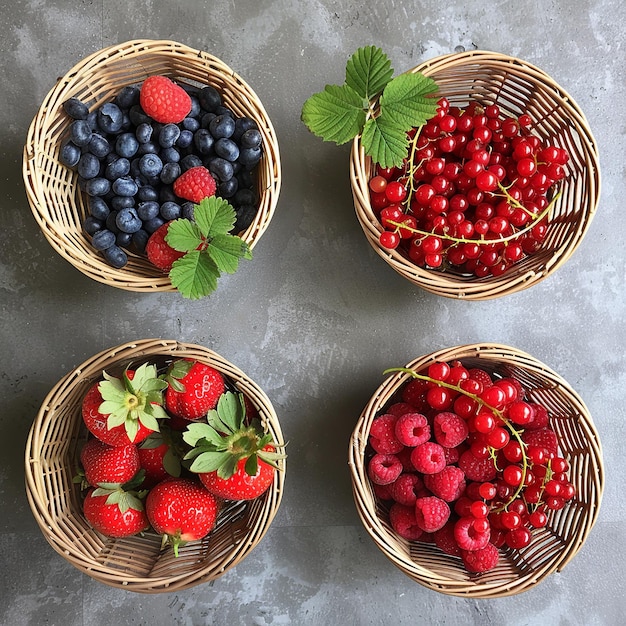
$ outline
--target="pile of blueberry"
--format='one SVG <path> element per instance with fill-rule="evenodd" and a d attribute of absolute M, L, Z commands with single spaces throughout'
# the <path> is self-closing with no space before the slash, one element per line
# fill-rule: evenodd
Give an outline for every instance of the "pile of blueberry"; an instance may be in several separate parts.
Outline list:
<path fill-rule="evenodd" d="M 218 91 L 212 86 L 197 88 L 185 87 L 192 100 L 192 107 L 187 117 L 178 124 L 159 124 L 145 113 L 139 103 L 140 86 L 127 86 L 120 91 L 113 101 L 104 103 L 91 112 L 85 103 L 76 98 L 68 99 L 63 106 L 71 121 L 68 135 L 60 149 L 60 161 L 77 172 L 80 189 L 87 194 L 89 213 L 83 224 L 84 231 L 91 236 L 93 247 L 101 252 L 110 265 L 121 269 L 127 262 L 127 250 L 143 255 L 147 240 L 163 223 L 182 217 L 193 219 L 193 204 L 176 196 L 171 185 L 186 170 L 201 165 L 210 171 L 217 183 L 216 195 L 227 200 L 235 209 L 237 220 L 232 232 L 236 234 L 246 229 L 252 222 L 258 210 L 259 198 L 256 188 L 254 171 L 263 154 L 261 134 L 255 121 L 247 116 L 238 117 L 224 104 Z"/>

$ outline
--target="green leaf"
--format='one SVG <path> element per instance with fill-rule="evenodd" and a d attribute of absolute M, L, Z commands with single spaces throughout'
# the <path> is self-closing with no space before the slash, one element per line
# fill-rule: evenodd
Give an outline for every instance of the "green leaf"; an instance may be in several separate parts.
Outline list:
<path fill-rule="evenodd" d="M 365 123 L 368 103 L 359 93 L 349 86 L 327 85 L 323 92 L 314 94 L 304 102 L 301 116 L 304 123 L 312 133 L 326 141 L 334 142 L 338 145 L 347 143 L 360 133 Z"/>
<path fill-rule="evenodd" d="M 176 250 L 182 252 L 187 252 L 197 249 L 204 241 L 201 231 L 197 224 L 185 218 L 180 218 L 171 222 L 166 235 L 165 240 L 167 244 Z"/>
<path fill-rule="evenodd" d="M 205 440 L 219 448 L 222 442 L 222 437 L 216 432 L 214 428 L 207 424 L 203 423 L 193 423 L 188 425 L 186 429 L 183 433 L 183 440 L 191 446 L 195 446 L 200 440 Z"/>
<path fill-rule="evenodd" d="M 217 280 L 220 274 L 215 262 L 211 259 L 209 255 L 198 250 L 193 250 L 181 258 L 175 261 L 169 274 L 172 283 L 184 297 L 191 299 L 199 299 L 213 292 L 217 287 Z"/>
<path fill-rule="evenodd" d="M 252 454 L 247 460 L 244 467 L 246 473 L 250 476 L 256 476 L 258 469 L 258 458 L 256 454 Z"/>
<path fill-rule="evenodd" d="M 195 221 L 201 233 L 208 238 L 221 234 L 229 233 L 232 229 L 236 220 L 236 215 L 234 210 L 227 200 L 214 196 L 201 200 L 200 205 L 196 205 L 194 215 Z"/>
<path fill-rule="evenodd" d="M 179 457 L 170 449 L 168 449 L 163 458 L 163 466 L 167 473 L 175 477 L 179 477 L 181 474 L 181 465 Z"/>
<path fill-rule="evenodd" d="M 217 408 L 217 412 L 221 421 L 233 432 L 241 428 L 245 414 L 245 410 L 242 399 L 239 394 L 235 394 L 231 392 L 226 392 L 219 397 Z"/>
<path fill-rule="evenodd" d="M 424 124 L 435 115 L 437 108 L 436 98 L 428 97 L 437 91 L 437 85 L 434 80 L 419 73 L 407 73 L 396 77 L 387 84 L 380 98 L 380 117 L 387 121 L 391 120 L 400 127 L 407 130 Z"/>
<path fill-rule="evenodd" d="M 139 421 L 147 428 L 152 431 L 159 431 L 159 425 L 156 419 L 151 415 L 146 412 L 142 412 L 139 416 Z"/>
<path fill-rule="evenodd" d="M 139 423 L 137 419 L 130 418 L 125 420 L 124 424 L 126 433 L 131 442 L 133 442 L 139 430 Z"/>
<path fill-rule="evenodd" d="M 225 479 L 231 478 L 234 474 L 237 468 L 238 461 L 237 457 L 233 456 L 229 453 L 229 455 L 217 469 L 217 474 L 220 478 Z"/>
<path fill-rule="evenodd" d="M 226 451 L 207 451 L 196 457 L 189 469 L 195 473 L 203 473 L 215 471 L 227 464 L 232 457 L 230 452 Z"/>
<path fill-rule="evenodd" d="M 392 78 L 393 72 L 389 58 L 379 47 L 369 46 L 358 49 L 349 59 L 346 66 L 346 84 L 365 99 L 370 100 L 378 95 Z"/>
<path fill-rule="evenodd" d="M 239 237 L 226 234 L 221 234 L 214 237 L 206 250 L 220 270 L 230 274 L 234 273 L 238 269 L 239 259 L 244 258 L 251 259 L 251 253 L 248 244 Z"/>
<path fill-rule="evenodd" d="M 408 152 L 408 139 L 407 132 L 391 121 L 380 116 L 377 118 L 372 118 L 368 120 L 363 131 L 361 140 L 366 153 L 371 156 L 373 161 L 379 164 L 383 167 L 400 167 L 407 156 Z"/>

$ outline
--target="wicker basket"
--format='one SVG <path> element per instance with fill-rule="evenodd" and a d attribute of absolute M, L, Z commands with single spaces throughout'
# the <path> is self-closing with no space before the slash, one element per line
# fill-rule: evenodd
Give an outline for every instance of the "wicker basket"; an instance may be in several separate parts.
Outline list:
<path fill-rule="evenodd" d="M 533 540 L 526 548 L 516 551 L 502 549 L 499 564 L 491 571 L 479 575 L 467 573 L 459 557 L 446 555 L 432 543 L 409 542 L 396 535 L 389 524 L 386 505 L 375 497 L 368 478 L 364 460 L 372 420 L 394 399 L 394 395 L 411 376 L 407 373 L 398 373 L 388 376 L 369 401 L 358 421 L 350 442 L 349 459 L 355 503 L 361 520 L 378 547 L 404 573 L 423 586 L 449 595 L 476 598 L 496 598 L 520 593 L 535 586 L 551 573 L 562 570 L 582 547 L 598 516 L 604 485 L 604 473 L 600 440 L 586 406 L 573 389 L 557 374 L 531 356 L 513 348 L 496 344 L 476 344 L 449 348 L 418 358 L 405 366 L 423 374 L 431 362 L 459 360 L 467 367 L 477 367 L 505 376 L 514 375 L 529 392 L 529 397 L 547 408 L 551 416 L 550 424 L 559 437 L 561 453 L 570 463 L 569 478 L 575 486 L 577 494 L 563 510 L 550 512 L 547 527 L 534 531 Z"/>
<path fill-rule="evenodd" d="M 566 180 L 561 183 L 561 195 L 556 201 L 550 214 L 550 226 L 547 237 L 540 251 L 519 262 L 499 277 L 478 278 L 446 271 L 425 269 L 417 266 L 399 251 L 380 248 L 379 239 L 382 228 L 370 204 L 368 184 L 374 170 L 371 159 L 365 155 L 358 136 L 353 143 L 350 162 L 350 178 L 357 217 L 371 246 L 393 269 L 413 283 L 430 292 L 447 297 L 474 300 L 490 299 L 521 291 L 541 281 L 566 262 L 581 242 L 596 211 L 600 190 L 600 176 L 597 147 L 585 116 L 570 96 L 545 73 L 527 62 L 497 53 L 481 51 L 472 51 L 442 56 L 415 67 L 411 72 L 420 72 L 435 79 L 439 87 L 439 95 L 447 97 L 452 105 L 464 107 L 471 100 L 484 104 L 498 104 L 503 114 L 518 116 L 527 112 L 535 123 L 534 130 L 539 137 L 568 150 L 570 157 Z"/>
<path fill-rule="evenodd" d="M 123 539 L 108 538 L 93 530 L 82 514 L 80 490 L 72 481 L 76 471 L 77 452 L 88 436 L 81 417 L 81 401 L 92 384 L 100 378 L 103 368 L 115 375 L 131 362 L 165 363 L 172 358 L 189 357 L 208 364 L 221 371 L 236 388 L 247 396 L 259 411 L 263 425 L 281 448 L 283 439 L 278 419 L 266 394 L 239 369 L 205 347 L 166 340 L 141 340 L 104 351 L 91 358 L 61 379 L 44 401 L 31 429 L 26 446 L 25 464 L 27 496 L 36 520 L 47 540 L 55 550 L 81 571 L 108 585 L 144 593 L 168 592 L 187 588 L 216 579 L 245 558 L 264 536 L 278 509 L 282 497 L 286 462 L 280 461 L 282 471 L 276 472 L 274 482 L 266 493 L 255 500 L 244 502 L 226 502 L 220 512 L 215 529 L 203 540 L 189 543 L 179 548 L 179 556 L 175 557 L 171 549 L 161 550 L 161 537 L 153 531 Z"/>
<path fill-rule="evenodd" d="M 129 254 L 129 263 L 121 269 L 112 268 L 92 247 L 81 226 L 87 212 L 86 198 L 76 185 L 77 174 L 59 162 L 59 150 L 70 120 L 61 106 L 68 98 L 75 97 L 90 104 L 92 109 L 103 102 L 112 100 L 121 88 L 142 82 L 148 75 L 163 74 L 181 83 L 195 86 L 212 85 L 221 93 L 224 102 L 237 115 L 250 117 L 256 121 L 262 134 L 264 155 L 257 169 L 260 204 L 254 222 L 240 235 L 252 248 L 267 228 L 275 210 L 281 185 L 281 168 L 278 144 L 273 126 L 262 104 L 252 89 L 230 68 L 218 59 L 205 52 L 171 41 L 137 40 L 106 48 L 85 58 L 60 79 L 45 98 L 29 129 L 23 156 L 23 175 L 31 209 L 44 234 L 55 250 L 86 275 L 100 282 L 126 290 L 140 292 L 175 291 L 168 276 L 151 265 L 145 257 Z"/>

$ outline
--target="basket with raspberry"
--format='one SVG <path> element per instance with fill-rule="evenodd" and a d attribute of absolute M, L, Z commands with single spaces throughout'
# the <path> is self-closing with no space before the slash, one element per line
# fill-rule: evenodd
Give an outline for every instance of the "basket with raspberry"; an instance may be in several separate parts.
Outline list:
<path fill-rule="evenodd" d="M 521 592 L 566 564 L 578 550 L 595 521 L 602 492 L 602 463 L 599 440 L 583 403 L 564 380 L 529 355 L 498 344 L 480 344 L 449 349 L 420 358 L 406 367 L 387 371 L 391 375 L 372 398 L 355 428 L 350 452 L 355 501 L 360 514 L 377 544 L 405 573 L 426 586 L 451 594 L 493 597 Z"/>

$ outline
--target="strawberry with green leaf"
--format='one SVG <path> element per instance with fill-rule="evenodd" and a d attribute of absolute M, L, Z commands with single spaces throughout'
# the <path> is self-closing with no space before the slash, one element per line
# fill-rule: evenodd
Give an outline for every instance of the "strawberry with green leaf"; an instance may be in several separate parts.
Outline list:
<path fill-rule="evenodd" d="M 216 408 L 207 414 L 207 423 L 191 423 L 183 434 L 183 439 L 192 449 L 183 457 L 191 462 L 190 471 L 197 473 L 206 489 L 220 498 L 231 500 L 251 500 L 263 494 L 273 482 L 275 471 L 280 468 L 278 461 L 285 458 L 284 454 L 278 453 L 271 434 L 264 432 L 259 419 L 254 419 L 247 423 L 244 396 L 228 391 L 221 396 Z"/>
<path fill-rule="evenodd" d="M 341 145 L 350 141 L 360 134 L 365 153 L 383 167 L 400 167 L 407 155 L 409 143 L 408 133 L 412 128 L 422 126 L 436 114 L 437 102 L 433 96 L 438 89 L 434 80 L 418 72 L 410 72 L 394 77 L 389 59 L 380 48 L 371 46 L 358 49 L 347 62 L 344 85 L 327 85 L 324 90 L 311 96 L 303 105 L 301 116 L 303 122 L 311 132 L 325 140 Z"/>
<path fill-rule="evenodd" d="M 117 488 L 98 487 L 89 491 L 83 503 L 83 512 L 90 525 L 99 532 L 107 536 L 118 538 L 132 536 L 148 529 L 150 525 L 141 498 L 142 494 Z"/>
<path fill-rule="evenodd" d="M 198 299 L 210 294 L 217 288 L 217 281 L 223 271 L 232 275 L 238 268 L 240 259 L 252 259 L 251 249 L 246 242 L 238 236 L 230 234 L 236 221 L 236 214 L 232 205 L 222 198 L 213 196 L 202 199 L 194 208 L 194 221 L 182 217 L 170 222 L 165 240 L 169 246 L 184 255 L 173 262 L 169 275 L 173 285 L 185 298 Z"/>
<path fill-rule="evenodd" d="M 136 444 L 142 441 L 151 433 L 159 430 L 158 419 L 169 417 L 163 408 L 163 392 L 167 387 L 167 382 L 159 378 L 155 365 L 143 364 L 135 370 L 126 369 L 120 379 L 103 372 L 104 380 L 91 387 L 82 402 L 82 417 L 89 431 L 98 439 L 112 446 Z"/>

